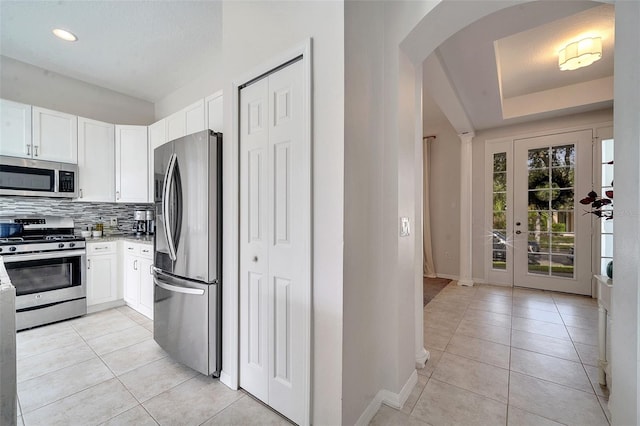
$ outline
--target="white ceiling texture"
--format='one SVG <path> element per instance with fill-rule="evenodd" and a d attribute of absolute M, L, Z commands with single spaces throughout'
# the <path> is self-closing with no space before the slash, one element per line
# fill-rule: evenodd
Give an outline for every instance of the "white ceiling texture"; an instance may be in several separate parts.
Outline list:
<path fill-rule="evenodd" d="M 538 1 L 508 8 L 479 20 L 447 39 L 425 63 L 424 85 L 427 92 L 432 95 L 436 103 L 444 107 L 445 114 L 457 130 L 480 130 L 528 121 L 611 107 L 613 102 L 614 14 L 613 5 L 587 1 Z M 558 65 L 558 51 L 567 44 L 586 37 L 596 35 L 602 37 L 603 54 L 601 59 L 590 66 L 572 71 L 560 71 Z M 451 109 L 445 97 L 456 97 L 469 122 L 458 126 L 447 111 Z M 443 81 L 432 71 L 435 62 L 447 77 L 444 85 L 449 85 L 451 89 L 443 94 Z"/>
<path fill-rule="evenodd" d="M 612 105 L 613 47 L 613 6 L 591 1 L 538 1 L 511 7 L 477 21 L 445 41 L 433 55 L 455 98 L 459 101 L 458 111 L 464 111 L 469 127 L 478 130 L 547 117 L 603 108 Z M 221 56 L 222 8 L 220 1 L 114 1 L 34 1 L 0 0 L 0 54 L 20 61 L 151 102 L 156 102 L 210 69 Z M 559 71 L 557 64 L 558 49 L 582 35 L 597 33 L 603 37 L 603 59 L 588 67 L 573 71 Z M 68 29 L 80 38 L 74 43 L 61 42 L 50 33 L 56 27 Z M 429 90 L 442 83 L 425 74 L 425 87 Z"/>
<path fill-rule="evenodd" d="M 199 76 L 220 58 L 222 30 L 221 21 L 222 8 L 220 1 L 89 1 L 85 0 L 63 1 L 20 1 L 0 0 L 0 54 L 54 72 L 151 102 L 155 102 Z M 78 41 L 71 43 L 58 40 L 51 32 L 53 28 L 65 28 L 78 36 Z"/>

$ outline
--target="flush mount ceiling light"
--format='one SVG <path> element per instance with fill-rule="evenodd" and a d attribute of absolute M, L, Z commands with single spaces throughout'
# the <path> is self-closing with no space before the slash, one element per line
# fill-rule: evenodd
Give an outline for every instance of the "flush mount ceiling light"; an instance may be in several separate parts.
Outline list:
<path fill-rule="evenodd" d="M 54 35 L 63 40 L 73 42 L 77 41 L 78 38 L 72 33 L 66 30 L 58 28 L 56 28 L 52 30 L 52 31 Z"/>
<path fill-rule="evenodd" d="M 591 38 L 586 38 L 569 44 L 559 51 L 559 66 L 560 70 L 573 70 L 590 65 L 602 57 L 602 42 L 600 37 L 595 37 Z"/>

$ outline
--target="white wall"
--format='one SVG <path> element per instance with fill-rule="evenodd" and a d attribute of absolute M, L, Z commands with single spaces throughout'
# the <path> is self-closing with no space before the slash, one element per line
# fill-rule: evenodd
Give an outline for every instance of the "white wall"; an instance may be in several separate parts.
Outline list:
<path fill-rule="evenodd" d="M 193 80 L 186 85 L 175 91 L 169 94 L 162 99 L 155 103 L 155 121 L 160 120 L 203 98 L 212 94 L 222 89 L 223 83 L 223 64 L 220 62 L 215 64 L 201 76 Z"/>
<path fill-rule="evenodd" d="M 344 189 L 344 7 L 342 2 L 225 1 L 223 5 L 223 42 L 225 135 L 231 135 L 233 126 L 231 99 L 232 82 L 253 71 L 261 64 L 301 44 L 310 36 L 313 40 L 313 130 L 312 134 L 313 158 L 313 299 L 312 422 L 316 424 L 340 424 L 342 420 L 343 241 Z M 228 239 L 237 239 L 237 147 L 226 145 L 224 178 L 229 186 L 223 201 L 225 205 L 224 217 L 227 240 L 224 248 L 226 253 L 237 252 L 237 245 Z M 237 264 L 222 261 L 227 274 L 234 274 L 231 270 L 235 265 L 235 279 L 227 275 L 227 283 L 237 286 Z M 234 361 L 223 357 L 223 365 L 230 365 Z M 228 292 L 224 297 L 225 303 L 230 300 Z M 235 321 L 225 315 L 224 321 Z"/>
<path fill-rule="evenodd" d="M 614 286 L 612 292 L 612 334 L 611 338 L 612 386 L 611 402 L 612 424 L 619 425 L 640 424 L 640 261 L 640 178 L 640 58 L 638 54 L 638 41 L 640 37 L 640 2 L 618 1 L 616 5 L 616 41 L 614 97 L 615 101 L 614 135 L 615 139 L 615 202 L 614 253 L 615 263 Z"/>
<path fill-rule="evenodd" d="M 424 135 L 435 135 L 436 139 L 430 142 L 430 207 L 431 237 L 435 270 L 439 276 L 458 277 L 459 273 L 460 219 L 460 153 L 461 143 L 456 131 L 439 110 L 433 110 L 438 107 L 434 105 L 426 89 L 424 90 L 425 104 L 429 106 L 423 112 Z M 425 72 L 423 78 L 429 78 Z"/>
<path fill-rule="evenodd" d="M 4 56 L 0 56 L 0 97 L 23 103 L 42 107 L 110 123 L 140 125 L 147 125 L 154 122 L 154 107 L 152 103 L 129 96 L 21 62 Z"/>
<path fill-rule="evenodd" d="M 390 371 L 387 366 L 393 363 L 393 352 L 390 348 L 396 320 L 385 313 L 390 312 L 389 303 L 394 298 L 392 285 L 386 285 L 382 278 L 390 261 L 385 261 L 383 253 L 383 213 L 385 200 L 382 191 L 384 180 L 384 142 L 383 127 L 385 104 L 376 100 L 383 97 L 383 84 L 384 70 L 380 65 L 383 61 L 384 33 L 379 30 L 384 24 L 384 4 L 380 2 L 345 2 L 345 76 L 345 161 L 344 227 L 345 237 L 344 284 L 343 379 L 342 383 L 343 403 L 342 424 L 354 424 L 375 396 L 389 381 Z M 379 336 L 389 336 L 389 341 Z"/>

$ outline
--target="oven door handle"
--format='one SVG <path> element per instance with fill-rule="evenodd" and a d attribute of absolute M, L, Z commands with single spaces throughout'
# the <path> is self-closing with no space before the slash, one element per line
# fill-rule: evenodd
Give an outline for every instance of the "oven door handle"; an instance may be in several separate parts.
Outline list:
<path fill-rule="evenodd" d="M 86 250 L 68 250 L 66 251 L 58 251 L 35 253 L 8 255 L 3 256 L 4 263 L 11 263 L 25 261 L 39 260 L 71 257 L 82 256 L 86 255 Z"/>

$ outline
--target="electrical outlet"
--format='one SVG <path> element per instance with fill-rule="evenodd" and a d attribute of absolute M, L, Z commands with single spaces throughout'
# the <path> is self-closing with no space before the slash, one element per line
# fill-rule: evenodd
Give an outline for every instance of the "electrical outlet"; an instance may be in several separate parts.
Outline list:
<path fill-rule="evenodd" d="M 118 223 L 118 221 L 117 217 L 111 217 L 110 220 L 110 226 L 113 227 L 117 227 Z"/>

